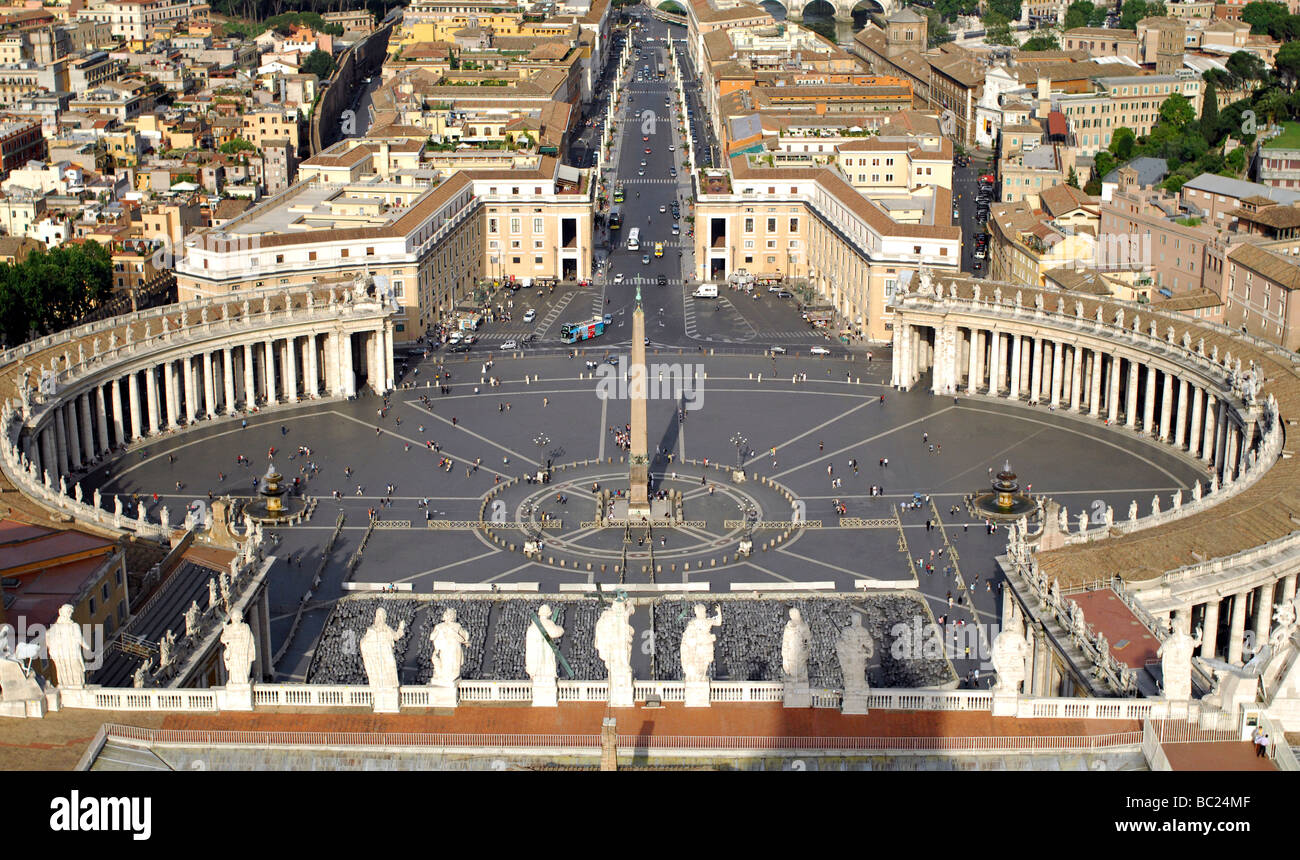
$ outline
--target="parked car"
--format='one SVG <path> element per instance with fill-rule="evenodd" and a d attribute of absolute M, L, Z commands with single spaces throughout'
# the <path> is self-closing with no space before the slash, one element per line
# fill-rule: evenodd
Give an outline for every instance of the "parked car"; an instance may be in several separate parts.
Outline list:
<path fill-rule="evenodd" d="M 503 350 L 513 350 L 518 348 L 518 342 L 514 339 L 508 339 L 502 343 L 501 348 Z"/>
<path fill-rule="evenodd" d="M 821 346 L 813 346 L 809 351 L 811 355 L 827 356 L 831 354 L 831 352 L 828 348 Z"/>
<path fill-rule="evenodd" d="M 463 353 L 471 350 L 471 344 L 460 342 L 460 343 L 449 344 L 448 351 L 454 353 Z"/>
<path fill-rule="evenodd" d="M 786 290 L 782 289 L 777 291 L 776 297 L 784 299 L 793 298 L 793 292 Z"/>
<path fill-rule="evenodd" d="M 787 354 L 787 350 L 784 346 L 774 345 L 770 347 L 769 352 L 774 355 L 783 355 Z"/>

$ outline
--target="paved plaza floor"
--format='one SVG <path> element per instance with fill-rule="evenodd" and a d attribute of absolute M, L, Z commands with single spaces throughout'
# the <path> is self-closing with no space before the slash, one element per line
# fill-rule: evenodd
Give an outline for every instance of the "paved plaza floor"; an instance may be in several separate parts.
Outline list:
<path fill-rule="evenodd" d="M 279 648 L 341 511 L 346 520 L 300 630 L 280 667 L 282 677 L 302 677 L 321 628 L 345 581 L 409 584 L 415 592 L 430 593 L 436 583 L 537 583 L 544 593 L 566 584 L 701 583 L 725 593 L 736 583 L 779 586 L 806 582 L 846 593 L 862 580 L 895 584 L 915 578 L 934 615 L 993 625 L 999 612 L 995 557 L 1005 550 L 1005 530 L 990 534 L 961 504 L 1008 460 L 1032 494 L 1054 497 L 1075 515 L 1112 505 L 1120 517 L 1134 498 L 1144 510 L 1155 493 L 1167 497 L 1202 474 L 1196 463 L 1135 435 L 1061 412 L 980 398 L 936 397 L 921 389 L 903 394 L 888 387 L 888 358 L 736 355 L 653 348 L 647 358 L 652 381 L 660 369 L 700 380 L 681 421 L 678 400 L 651 399 L 648 411 L 655 486 L 683 491 L 685 527 L 653 529 L 654 570 L 645 543 L 625 545 L 623 528 L 596 529 L 593 482 L 608 490 L 627 487 L 617 434 L 630 419 L 627 399 L 602 398 L 585 362 L 619 350 L 612 344 L 577 355 L 498 356 L 485 372 L 486 353 L 434 354 L 411 366 L 387 402 L 370 393 L 353 400 L 305 403 L 238 418 L 204 422 L 192 431 L 150 440 L 84 478 L 82 487 L 122 495 L 132 511 L 137 493 L 154 519 L 165 505 L 174 523 L 210 494 L 249 497 L 270 463 L 321 502 L 310 522 L 274 532 L 273 646 Z M 494 487 L 545 470 L 548 463 L 584 465 L 551 472 L 549 484 L 515 483 L 501 493 L 507 523 L 549 515 L 559 528 L 539 531 L 549 550 L 540 562 L 522 555 L 523 532 L 508 526 L 497 530 L 516 550 L 500 547 L 475 528 L 429 528 L 429 521 L 473 522 Z M 798 502 L 809 526 L 764 551 L 780 530 L 755 530 L 753 556 L 735 559 L 746 509 L 764 522 L 789 523 L 792 504 L 755 477 L 768 479 Z M 372 508 L 384 523 L 371 533 L 359 566 L 350 575 L 346 564 L 365 534 Z M 717 465 L 735 466 L 739 452 L 749 480 L 738 485 Z M 963 676 L 980 663 L 955 661 Z M 627 571 L 613 572 L 628 547 Z"/>

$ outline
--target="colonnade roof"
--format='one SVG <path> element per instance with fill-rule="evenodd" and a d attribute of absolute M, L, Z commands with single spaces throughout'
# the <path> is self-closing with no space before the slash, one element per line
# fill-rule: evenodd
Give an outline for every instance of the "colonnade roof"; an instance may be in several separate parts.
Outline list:
<path fill-rule="evenodd" d="M 1076 586 L 1120 575 L 1126 581 L 1152 580 L 1175 568 L 1241 552 L 1285 536 L 1300 528 L 1300 458 L 1283 456 L 1251 487 L 1201 512 L 1132 533 L 1113 535 L 1100 541 L 1068 546 L 1037 555 L 1041 568 L 1064 587 Z M 1282 351 L 1261 347 L 1224 329 L 1201 325 L 1191 318 L 1153 313 L 1149 306 L 1105 300 L 1089 295 L 972 279 L 936 276 L 933 281 L 947 296 L 955 284 L 959 298 L 971 299 L 978 283 L 983 301 L 992 302 L 994 290 L 1001 286 L 1003 303 L 1013 303 L 1019 290 L 1027 324 L 1054 325 L 1057 299 L 1065 299 L 1067 317 L 1072 321 L 1075 301 L 1082 301 L 1084 322 L 1092 321 L 1100 304 L 1106 323 L 1112 324 L 1117 311 L 1123 310 L 1128 328 L 1136 312 L 1145 333 L 1153 319 L 1158 320 L 1161 340 L 1170 325 L 1174 330 L 1174 343 L 1166 346 L 1180 351 L 1183 333 L 1187 331 L 1194 349 L 1203 337 L 1207 356 L 1217 347 L 1220 361 L 1229 353 L 1247 368 L 1252 360 L 1261 371 L 1260 401 L 1274 395 L 1284 429 L 1300 415 L 1300 370 Z M 1047 316 L 1033 316 L 1035 297 L 1042 294 Z M 1146 510 L 1150 499 L 1137 499 L 1141 510 Z"/>

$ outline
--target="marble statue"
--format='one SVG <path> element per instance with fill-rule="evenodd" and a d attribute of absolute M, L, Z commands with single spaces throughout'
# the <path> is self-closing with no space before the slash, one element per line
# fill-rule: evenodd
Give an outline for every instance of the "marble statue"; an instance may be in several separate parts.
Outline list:
<path fill-rule="evenodd" d="M 1200 630 L 1195 638 L 1184 632 L 1179 624 L 1175 624 L 1173 632 L 1159 647 L 1157 654 L 1161 661 L 1164 697 L 1171 701 L 1183 701 L 1190 700 L 1192 696 L 1191 676 L 1193 656 L 1201 641 Z"/>
<path fill-rule="evenodd" d="M 1021 289 L 1016 291 L 1014 302 L 1016 307 L 1018 308 L 1022 305 L 1023 297 Z"/>
<path fill-rule="evenodd" d="M 1087 627 L 1084 613 L 1080 605 L 1074 600 L 1069 601 L 1071 631 L 1076 637 L 1081 638 L 1085 637 L 1087 633 Z"/>
<path fill-rule="evenodd" d="M 1183 349 L 1190 351 L 1191 347 L 1191 337 L 1188 331 L 1184 330 L 1181 343 Z"/>
<path fill-rule="evenodd" d="M 160 639 L 158 643 L 159 651 L 159 669 L 163 668 L 170 664 L 172 656 L 172 651 L 175 640 L 175 636 L 169 628 Z"/>
<path fill-rule="evenodd" d="M 1078 523 L 1078 532 L 1081 534 L 1087 531 L 1089 520 L 1088 514 L 1085 512 L 1080 512 L 1077 519 Z"/>
<path fill-rule="evenodd" d="M 535 684 L 554 684 L 557 676 L 557 655 L 551 644 L 564 634 L 564 628 L 552 620 L 553 610 L 548 604 L 544 604 L 538 609 L 537 618 L 541 625 L 541 629 L 535 621 L 528 625 L 525 637 L 525 670 Z"/>
<path fill-rule="evenodd" d="M 201 307 L 200 316 L 200 321 L 202 325 L 207 325 L 209 321 L 209 314 L 207 306 Z"/>
<path fill-rule="evenodd" d="M 1074 305 L 1075 317 L 1080 319 L 1083 315 L 1084 307 L 1082 301 L 1076 300 Z"/>
<path fill-rule="evenodd" d="M 114 351 L 117 347 L 117 336 L 116 331 L 112 331 L 114 332 L 110 332 L 109 339 L 109 349 Z"/>
<path fill-rule="evenodd" d="M 243 620 L 242 610 L 236 608 L 232 613 L 228 622 L 224 626 L 219 640 L 223 646 L 223 660 L 227 675 L 226 686 L 244 686 L 249 684 L 250 672 L 256 656 L 255 638 L 250 625 Z M 197 610 L 196 604 L 191 608 Z"/>
<path fill-rule="evenodd" d="M 395 688 L 400 686 L 394 649 L 405 634 L 405 621 L 400 622 L 396 631 L 386 623 L 386 612 L 382 607 L 376 610 L 374 623 L 364 633 L 360 641 L 360 649 L 369 685 L 373 688 Z"/>
<path fill-rule="evenodd" d="M 1034 299 L 1035 310 L 1040 312 L 1044 310 L 1044 299 L 1042 293 L 1036 293 Z"/>
<path fill-rule="evenodd" d="M 137 521 L 142 527 L 146 520 L 146 511 L 143 502 L 137 502 Z"/>
<path fill-rule="evenodd" d="M 161 332 L 164 336 L 168 334 L 170 330 L 170 326 L 168 318 L 164 315 L 161 319 Z"/>
<path fill-rule="evenodd" d="M 1192 496 L 1194 501 L 1200 501 L 1202 494 L 1201 485 L 1198 479 L 1193 483 L 1192 490 Z"/>
<path fill-rule="evenodd" d="M 855 611 L 851 616 L 851 624 L 842 630 L 837 638 L 835 647 L 843 679 L 844 693 L 866 693 L 869 687 L 866 677 L 866 663 L 874 654 L 874 644 L 870 633 L 862 627 L 862 615 Z"/>
<path fill-rule="evenodd" d="M 919 273 L 919 285 L 918 294 L 924 296 L 931 296 L 934 294 L 933 285 L 933 279 L 930 271 L 927 267 L 921 266 Z"/>
<path fill-rule="evenodd" d="M 185 630 L 185 636 L 189 638 L 195 635 L 198 631 L 198 627 L 201 611 L 195 598 L 184 614 Z"/>
<path fill-rule="evenodd" d="M 250 303 L 247 299 L 242 302 L 242 318 L 247 319 L 250 314 Z"/>
<path fill-rule="evenodd" d="M 137 689 L 142 689 L 145 685 L 145 677 L 152 666 L 152 659 L 147 657 L 143 662 L 136 670 L 133 676 L 133 687 Z"/>
<path fill-rule="evenodd" d="M 83 497 L 83 491 L 80 482 L 75 482 L 73 489 L 74 500 L 79 504 L 82 503 Z"/>
<path fill-rule="evenodd" d="M 1175 511 L 1180 510 L 1183 502 L 1183 497 L 1181 487 L 1172 495 L 1172 506 Z"/>
<path fill-rule="evenodd" d="M 803 619 L 799 609 L 791 608 L 788 613 L 789 619 L 783 630 L 781 654 L 784 678 L 787 683 L 806 685 L 809 677 L 808 660 L 811 641 L 811 629 Z"/>
<path fill-rule="evenodd" d="M 264 296 L 263 300 L 262 309 L 262 313 L 266 314 L 270 314 L 270 300 L 269 296 Z"/>
<path fill-rule="evenodd" d="M 463 663 L 464 648 L 468 643 L 468 633 L 456 620 L 456 610 L 448 608 L 443 611 L 441 622 L 435 626 L 429 637 L 433 645 L 432 663 L 433 667 L 432 683 L 453 684 L 459 679 Z"/>
<path fill-rule="evenodd" d="M 1017 613 L 1012 611 L 1008 615 L 1003 629 L 994 640 L 991 657 L 997 679 L 993 690 L 995 694 L 1014 695 L 1020 693 L 1020 686 L 1027 676 L 1027 660 L 1032 650 L 1024 634 L 1023 621 Z"/>
<path fill-rule="evenodd" d="M 1138 517 L 1138 505 L 1135 499 L 1130 504 L 1128 518 L 1130 522 L 1136 521 Z"/>
<path fill-rule="evenodd" d="M 56 669 L 58 685 L 61 689 L 78 689 L 84 686 L 85 676 L 84 652 L 91 650 L 86 646 L 81 627 L 71 618 L 75 607 L 70 604 L 64 604 L 59 608 L 57 621 L 50 627 L 45 637 L 47 651 Z"/>
<path fill-rule="evenodd" d="M 163 506 L 160 511 L 160 523 L 163 529 L 168 530 L 170 523 L 169 524 L 170 517 L 169 510 L 167 507 Z"/>
<path fill-rule="evenodd" d="M 1096 323 L 1104 323 L 1104 314 L 1102 305 L 1098 304 L 1096 308 L 1094 318 Z"/>
<path fill-rule="evenodd" d="M 68 491 L 66 477 L 61 475 L 59 479 L 59 496 L 68 496 Z"/>
<path fill-rule="evenodd" d="M 1114 511 L 1113 506 L 1107 505 L 1105 511 L 1105 523 L 1108 529 L 1113 526 L 1114 520 Z"/>
<path fill-rule="evenodd" d="M 229 574 L 223 571 L 219 575 L 218 582 L 222 603 L 226 612 L 229 613 L 231 608 L 231 582 Z"/>
<path fill-rule="evenodd" d="M 114 510 L 115 522 L 119 523 L 123 514 L 123 503 L 120 496 L 114 495 Z"/>
<path fill-rule="evenodd" d="M 1153 495 L 1151 505 L 1151 514 L 1154 516 L 1160 514 L 1160 502 L 1158 494 L 1157 495 Z"/>
<path fill-rule="evenodd" d="M 217 582 L 215 577 L 210 577 L 208 583 L 208 609 L 214 609 L 217 605 L 218 599 Z"/>
<path fill-rule="evenodd" d="M 100 489 L 96 488 L 93 493 L 92 498 L 94 507 L 98 510 L 102 508 L 102 495 Z"/>
<path fill-rule="evenodd" d="M 1063 297 L 1058 297 L 1057 301 L 1056 310 L 1057 315 L 1064 315 L 1065 307 L 1065 303 Z"/>
<path fill-rule="evenodd" d="M 43 472 L 43 480 L 42 482 L 45 489 L 48 490 L 51 488 L 51 478 L 49 470 L 45 469 Z"/>
<path fill-rule="evenodd" d="M 1058 512 L 1057 523 L 1059 530 L 1063 532 L 1068 532 L 1068 511 L 1065 506 L 1061 506 Z"/>
<path fill-rule="evenodd" d="M 688 682 L 704 682 L 708 680 L 708 669 L 714 658 L 714 645 L 716 638 L 712 631 L 713 627 L 721 626 L 722 620 L 720 605 L 716 607 L 716 615 L 712 618 L 708 617 L 704 604 L 695 604 L 693 611 L 694 616 L 688 623 L 682 636 L 680 658 L 684 680 Z"/>
<path fill-rule="evenodd" d="M 978 283 L 973 286 L 973 300 L 975 303 L 979 303 L 981 299 L 981 287 Z"/>
<path fill-rule="evenodd" d="M 614 602 L 601 613 L 595 625 L 594 645 L 598 655 L 604 663 L 611 686 L 617 683 L 631 683 L 631 655 L 634 637 L 634 631 L 629 619 L 633 608 L 627 600 L 619 600 Z"/>
<path fill-rule="evenodd" d="M 1000 305 L 1002 302 L 1002 291 L 1000 286 L 996 286 L 994 292 L 994 303 Z"/>
<path fill-rule="evenodd" d="M 1295 599 L 1283 602 L 1274 609 L 1273 620 L 1278 624 L 1271 632 L 1269 642 L 1273 654 L 1279 653 L 1284 645 L 1290 640 L 1296 629 L 1298 613 Z"/>

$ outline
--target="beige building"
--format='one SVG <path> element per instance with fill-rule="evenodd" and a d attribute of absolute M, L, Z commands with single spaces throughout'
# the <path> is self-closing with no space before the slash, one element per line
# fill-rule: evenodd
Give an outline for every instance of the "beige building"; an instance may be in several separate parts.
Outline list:
<path fill-rule="evenodd" d="M 1240 330 L 1290 350 L 1300 349 L 1300 312 L 1296 309 L 1295 292 L 1300 289 L 1300 266 L 1295 261 L 1265 248 L 1244 244 L 1228 252 L 1223 288 L 1225 308 L 1224 323 L 1234 330 Z"/>
<path fill-rule="evenodd" d="M 1067 30 L 1060 37 L 1061 47 L 1066 50 L 1085 50 L 1090 57 L 1120 57 L 1140 62 L 1140 41 L 1133 31 L 1115 28 L 1080 27 Z"/>

